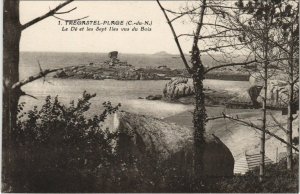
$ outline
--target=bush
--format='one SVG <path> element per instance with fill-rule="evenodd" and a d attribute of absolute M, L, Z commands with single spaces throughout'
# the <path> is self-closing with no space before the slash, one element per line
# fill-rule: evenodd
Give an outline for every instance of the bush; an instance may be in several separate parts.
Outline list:
<path fill-rule="evenodd" d="M 50 96 L 46 97 L 45 103 L 39 111 L 36 105 L 33 109 L 27 112 L 22 111 L 24 103 L 19 104 L 19 111 L 17 127 L 13 132 L 15 137 L 14 142 L 14 149 L 12 175 L 12 182 L 13 192 L 88 192 L 95 191 L 98 182 L 110 176 L 109 170 L 113 164 L 115 156 L 113 141 L 117 138 L 117 134 L 109 131 L 108 129 L 102 129 L 101 124 L 108 115 L 117 111 L 120 105 L 113 107 L 110 102 L 102 103 L 105 109 L 102 114 L 87 119 L 84 114 L 90 108 L 90 104 L 89 100 L 95 96 L 84 92 L 82 98 L 78 99 L 77 103 L 71 101 L 69 106 L 62 105 L 58 100 L 57 95 L 53 100 Z"/>
<path fill-rule="evenodd" d="M 62 105 L 57 98 L 46 97 L 45 103 L 40 109 L 36 107 L 27 112 L 22 111 L 24 104 L 20 103 L 17 128 L 13 130 L 14 140 L 12 176 L 11 184 L 13 192 L 298 192 L 298 158 L 295 158 L 295 168 L 293 172 L 286 171 L 286 165 L 284 161 L 266 166 L 266 179 L 262 184 L 258 182 L 258 169 L 241 176 L 235 176 L 231 178 L 213 179 L 206 178 L 200 185 L 191 172 L 172 162 L 172 158 L 166 161 L 159 161 L 155 153 L 150 154 L 136 146 L 128 134 L 121 134 L 104 129 L 101 125 L 108 115 L 117 111 L 120 105 L 113 107 L 110 102 L 102 103 L 105 109 L 102 114 L 87 118 L 85 114 L 90 108 L 90 99 L 96 96 L 84 92 L 82 97 L 76 103 L 72 101 L 69 106 Z"/>
<path fill-rule="evenodd" d="M 84 92 L 82 97 L 76 103 L 72 101 L 69 106 L 65 106 L 58 101 L 58 97 L 46 97 L 45 102 L 39 110 L 36 106 L 31 110 L 24 112 L 23 109 L 24 103 L 20 103 L 17 127 L 14 131 L 14 149 L 12 175 L 12 192 L 151 192 L 190 191 L 192 183 L 185 176 L 176 166 L 172 166 L 170 162 L 161 163 L 157 158 L 155 154 L 150 155 L 145 152 L 141 152 L 138 147 L 133 144 L 131 137 L 127 134 L 112 133 L 108 129 L 104 129 L 101 125 L 108 115 L 117 111 L 120 105 L 113 107 L 109 101 L 102 104 L 105 108 L 102 114 L 88 118 L 84 115 L 90 108 L 90 99 L 96 96 Z"/>
<path fill-rule="evenodd" d="M 265 170 L 266 174 L 265 179 L 261 184 L 259 181 L 259 168 L 256 168 L 255 170 L 247 172 L 245 175 L 237 175 L 231 178 L 224 178 L 216 181 L 210 188 L 211 192 L 242 193 L 255 193 L 259 192 L 266 193 L 298 193 L 299 189 L 298 188 L 298 168 L 299 156 L 297 155 L 294 159 L 294 163 L 295 165 L 293 171 L 288 171 L 286 168 L 286 160 L 284 159 L 279 162 L 280 163 L 270 164 L 266 165 Z"/>

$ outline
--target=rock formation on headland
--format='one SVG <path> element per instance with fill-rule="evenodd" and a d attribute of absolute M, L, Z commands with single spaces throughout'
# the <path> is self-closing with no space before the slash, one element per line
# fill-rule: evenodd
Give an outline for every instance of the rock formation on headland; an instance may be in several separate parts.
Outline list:
<path fill-rule="evenodd" d="M 268 80 L 267 87 L 267 106 L 273 108 L 285 108 L 287 107 L 288 97 L 289 86 L 287 82 L 288 81 L 285 81 L 283 76 L 277 76 Z M 240 94 L 231 100 L 230 103 L 241 104 L 246 104 L 250 106 L 256 107 L 260 107 L 263 101 L 264 91 L 262 78 L 260 78 L 258 74 L 253 74 L 249 79 L 250 88 L 245 92 Z M 298 107 L 299 90 L 299 86 L 297 82 L 294 86 L 295 100 L 295 105 L 293 105 Z M 277 78 L 281 78 L 282 80 L 278 79 L 274 79 Z"/>
<path fill-rule="evenodd" d="M 194 89 L 192 85 L 190 84 L 188 84 L 188 78 L 181 77 L 177 78 L 179 77 L 175 78 L 172 78 L 165 86 L 163 90 L 163 94 L 165 98 L 176 99 L 183 97 L 189 96 L 194 94 Z"/>
<path fill-rule="evenodd" d="M 125 60 L 125 62 L 120 61 L 118 58 L 118 51 L 112 51 L 108 53 L 108 56 L 110 59 L 106 61 L 104 61 L 104 64 L 108 64 L 110 66 L 121 66 L 125 67 L 124 66 L 130 67 L 133 65 L 128 64 Z"/>
<path fill-rule="evenodd" d="M 112 66 L 116 65 L 114 64 L 117 63 L 119 61 L 118 56 L 118 51 L 112 51 L 111 53 L 110 51 L 108 55 L 110 59 L 110 65 Z"/>
<path fill-rule="evenodd" d="M 289 86 L 287 83 L 287 82 L 279 80 L 270 80 L 268 81 L 267 96 L 267 105 L 270 107 L 282 108 L 287 107 L 287 103 L 289 98 Z M 299 88 L 298 84 L 295 84 L 294 87 L 295 95 L 294 97 L 295 101 L 295 105 L 293 106 L 300 106 L 298 105 L 299 99 Z M 261 92 L 257 99 L 259 101 L 258 102 L 262 103 L 263 100 L 262 97 L 264 93 L 264 89 L 262 88 Z"/>
<path fill-rule="evenodd" d="M 192 164 L 193 142 L 194 142 L 193 133 L 191 129 L 174 124 L 166 122 L 156 118 L 125 112 L 118 112 L 110 118 L 108 120 L 107 126 L 114 130 L 118 130 L 122 134 L 127 135 L 119 139 L 119 141 L 129 141 L 131 142 L 125 145 L 130 145 L 134 147 L 126 150 L 134 150 L 138 155 L 149 154 L 156 157 L 160 161 L 170 162 L 176 166 L 182 168 L 191 168 Z M 208 176 L 229 176 L 233 175 L 234 159 L 229 149 L 221 142 L 219 138 L 213 135 L 206 135 L 206 143 L 203 160 L 204 168 L 204 174 Z M 126 143 L 122 142 L 123 146 Z"/>
<path fill-rule="evenodd" d="M 163 95 L 165 100 L 169 101 L 173 101 L 180 102 L 184 104 L 189 104 L 194 103 L 194 88 L 192 83 L 190 79 L 183 77 L 174 77 L 176 78 L 172 78 L 169 82 L 165 84 L 163 91 Z M 204 88 L 204 92 L 206 97 L 205 100 L 205 104 L 207 105 L 211 105 L 224 104 L 235 95 L 231 92 L 230 92 L 223 90 L 215 90 L 207 88 Z"/>
<path fill-rule="evenodd" d="M 263 81 L 260 74 L 255 73 L 249 77 L 249 82 L 250 88 L 246 91 L 242 92 L 228 101 L 228 105 L 232 107 L 252 107 L 257 108 L 262 106 L 263 98 L 264 94 Z M 270 108 L 282 109 L 287 107 L 289 88 L 289 86 L 284 75 L 279 75 L 270 78 L 267 83 L 267 106 Z M 299 86 L 297 82 L 294 86 L 295 102 L 293 106 L 298 108 L 299 100 Z"/>

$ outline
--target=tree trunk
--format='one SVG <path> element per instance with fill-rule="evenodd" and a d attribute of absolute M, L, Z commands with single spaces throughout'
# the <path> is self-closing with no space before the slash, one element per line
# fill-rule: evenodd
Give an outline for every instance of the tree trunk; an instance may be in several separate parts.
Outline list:
<path fill-rule="evenodd" d="M 290 85 L 290 98 L 288 103 L 288 107 L 287 124 L 287 139 L 286 141 L 290 144 L 292 144 L 292 130 L 293 116 L 292 112 L 293 100 L 293 94 L 294 92 L 293 85 Z M 288 170 L 292 170 L 293 169 L 292 152 L 292 147 L 287 145 L 287 168 Z"/>
<path fill-rule="evenodd" d="M 294 44 L 290 44 L 290 48 L 288 65 L 289 69 L 288 73 L 289 79 L 289 92 L 288 107 L 287 124 L 287 128 L 286 139 L 289 144 L 292 144 L 292 138 L 293 128 L 292 123 L 293 125 L 293 103 L 295 99 L 294 98 L 294 69 L 295 61 L 293 57 L 294 57 Z M 288 170 L 292 170 L 293 168 L 293 161 L 292 148 L 291 146 L 287 146 L 287 168 Z M 293 29 L 293 24 L 291 27 L 292 31 Z"/>
<path fill-rule="evenodd" d="M 259 177 L 259 181 L 262 182 L 264 178 L 265 170 L 265 131 L 261 131 L 261 139 L 260 146 L 261 144 L 260 151 L 261 156 L 260 161 L 260 166 Z M 267 77 L 268 76 L 264 77 L 264 93 L 263 104 L 262 111 L 263 115 L 262 122 L 262 129 L 265 130 L 266 128 L 266 113 L 267 107 L 266 109 L 267 103 Z M 267 71 L 266 67 L 265 66 L 265 76 Z"/>
<path fill-rule="evenodd" d="M 261 145 L 260 152 L 261 156 L 260 161 L 259 182 L 263 182 L 265 171 L 265 134 L 266 126 L 267 106 L 267 99 L 268 79 L 268 63 L 269 65 L 268 52 L 268 35 L 269 31 L 267 30 L 266 30 L 265 35 L 266 36 L 264 42 L 265 42 L 264 49 L 264 60 L 265 60 L 263 69 L 264 73 L 263 77 L 264 83 L 264 87 L 263 85 L 264 91 L 263 98 L 262 117 L 262 127 L 263 131 L 261 131 Z M 268 28 L 269 27 L 265 26 L 266 29 Z"/>
<path fill-rule="evenodd" d="M 3 117 L 2 132 L 3 136 L 2 147 L 2 163 L 3 161 L 2 170 L 2 182 L 10 185 L 10 174 L 12 159 L 12 129 L 16 126 L 17 112 L 18 103 L 20 95 L 20 89 L 12 90 L 12 85 L 19 81 L 19 45 L 21 34 L 21 26 L 19 20 L 19 0 L 4 0 L 4 18 L 3 53 Z"/>
<path fill-rule="evenodd" d="M 195 150 L 194 167 L 194 171 L 195 175 L 201 179 L 203 172 L 204 165 L 202 161 L 203 161 L 203 155 L 205 147 L 205 136 L 204 138 L 205 133 L 206 117 L 207 119 L 205 104 L 204 105 L 205 99 L 205 95 L 203 89 L 204 72 L 204 68 L 201 62 L 199 50 L 197 45 L 196 44 L 193 48 L 192 53 L 192 57 L 193 71 L 194 71 L 192 76 L 195 93 L 195 107 L 193 116 L 194 132 L 194 144 Z"/>

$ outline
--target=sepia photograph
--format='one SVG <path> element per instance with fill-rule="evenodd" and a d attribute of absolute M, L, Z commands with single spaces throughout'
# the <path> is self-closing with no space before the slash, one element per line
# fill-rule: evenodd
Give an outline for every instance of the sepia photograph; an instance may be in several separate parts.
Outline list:
<path fill-rule="evenodd" d="M 112 1 L 100 0 L 3 0 L 3 64 L 1 192 L 6 193 L 299 193 L 299 4 L 298 0 L 119 0 Z"/>

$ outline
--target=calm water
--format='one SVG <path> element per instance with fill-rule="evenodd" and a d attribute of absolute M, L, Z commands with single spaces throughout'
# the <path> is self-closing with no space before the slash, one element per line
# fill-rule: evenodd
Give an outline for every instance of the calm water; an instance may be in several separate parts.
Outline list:
<path fill-rule="evenodd" d="M 25 108 L 28 109 L 35 105 L 41 105 L 44 101 L 45 97 L 49 95 L 54 96 L 58 95 L 61 102 L 68 103 L 72 100 L 78 99 L 82 94 L 84 90 L 90 93 L 95 93 L 98 95 L 91 100 L 92 104 L 90 114 L 95 114 L 102 111 L 102 103 L 105 101 L 111 101 L 113 104 L 122 103 L 122 109 L 127 111 L 160 117 L 166 117 L 174 115 L 184 111 L 193 109 L 191 105 L 185 105 L 169 103 L 157 101 L 149 101 L 137 98 L 155 94 L 162 94 L 163 87 L 168 82 L 167 80 L 151 81 L 129 81 L 107 80 L 83 80 L 61 79 L 52 78 L 49 75 L 46 80 L 51 83 L 45 82 L 41 79 L 28 84 L 22 88 L 25 92 L 38 98 L 38 101 L 25 95 L 20 100 L 26 102 Z M 42 68 L 47 69 L 48 68 L 61 67 L 80 64 L 84 61 L 91 61 L 96 60 L 98 55 L 85 53 L 78 55 L 69 54 L 64 57 L 64 55 L 60 53 L 34 53 L 26 54 L 22 53 L 20 61 L 20 77 L 21 79 L 39 72 L 37 61 L 38 59 L 40 61 Z M 204 85 L 213 89 L 223 89 L 234 92 L 238 92 L 244 90 L 249 87 L 248 82 L 216 80 L 205 80 Z M 135 56 L 131 54 L 131 60 L 137 59 L 135 63 L 142 59 L 140 55 Z M 144 66 L 148 64 L 147 60 L 140 64 L 140 66 Z M 162 63 L 162 59 L 155 59 Z"/>
<path fill-rule="evenodd" d="M 20 99 L 26 102 L 26 107 L 29 108 L 35 105 L 40 105 L 48 95 L 54 96 L 58 95 L 61 102 L 68 103 L 72 100 L 75 100 L 83 94 L 81 93 L 85 90 L 90 93 L 95 93 L 98 95 L 91 100 L 92 104 L 91 113 L 98 113 L 102 110 L 101 105 L 104 101 L 111 101 L 113 104 L 122 103 L 122 109 L 127 111 L 160 117 L 165 117 L 174 115 L 184 111 L 193 109 L 191 105 L 185 105 L 169 103 L 157 101 L 150 101 L 142 99 L 138 99 L 138 97 L 144 97 L 155 94 L 162 94 L 162 90 L 167 80 L 153 81 L 128 81 L 106 80 L 82 80 L 60 79 L 56 79 L 46 79 L 52 83 L 43 82 L 43 80 L 38 80 L 23 87 L 23 90 L 27 93 L 32 95 L 38 98 L 38 100 L 25 96 Z M 236 91 L 239 89 L 245 89 L 248 83 L 244 82 L 213 80 L 206 80 L 205 85 L 211 88 L 220 89 L 227 89 L 231 91 Z"/>
<path fill-rule="evenodd" d="M 78 99 L 82 94 L 84 90 L 90 93 L 95 93 L 98 95 L 91 100 L 92 104 L 91 109 L 91 113 L 99 113 L 102 109 L 102 103 L 105 101 L 110 101 L 114 104 L 122 103 L 122 110 L 150 115 L 154 115 L 158 117 L 164 117 L 182 112 L 191 109 L 191 106 L 154 101 L 150 101 L 142 99 L 138 99 L 138 97 L 145 97 L 152 94 L 162 94 L 162 88 L 167 81 L 127 81 L 105 80 L 74 80 L 50 79 L 51 84 L 39 80 L 31 83 L 23 87 L 23 90 L 32 95 L 38 98 L 38 100 L 25 96 L 21 98 L 21 101 L 25 101 L 28 109 L 34 105 L 41 105 L 47 95 L 56 96 L 57 94 L 61 102 L 68 103 L 72 100 Z"/>

